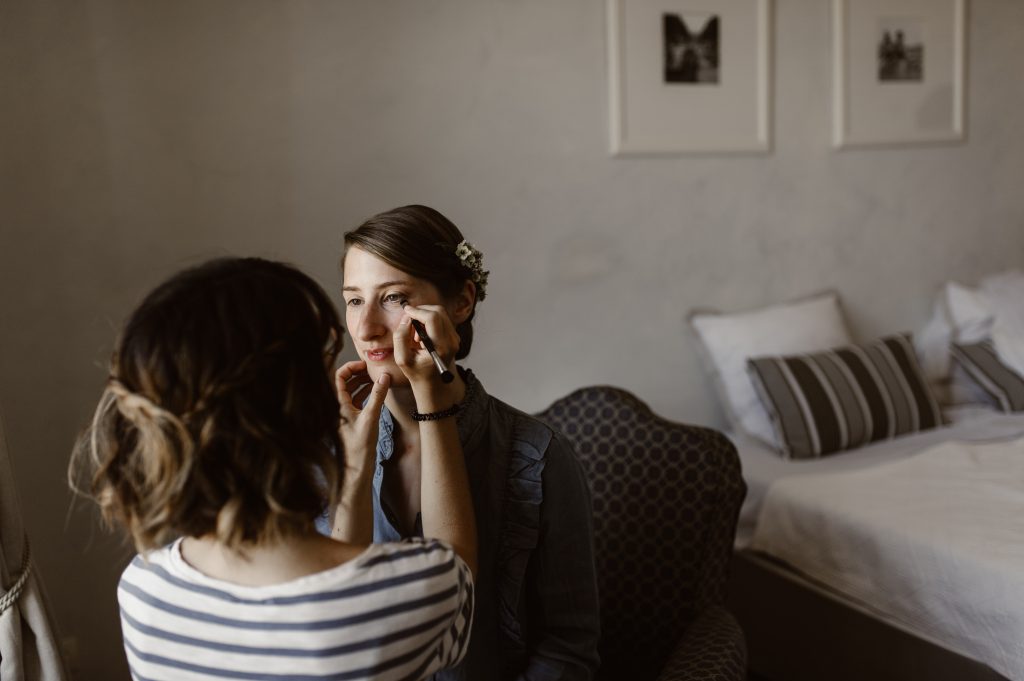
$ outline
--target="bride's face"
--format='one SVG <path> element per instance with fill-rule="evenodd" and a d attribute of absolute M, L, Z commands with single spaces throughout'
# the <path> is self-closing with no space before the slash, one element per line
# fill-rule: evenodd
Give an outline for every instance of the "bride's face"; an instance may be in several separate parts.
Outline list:
<path fill-rule="evenodd" d="M 390 374 L 393 385 L 406 384 L 407 379 L 394 363 L 393 334 L 403 317 L 402 306 L 403 300 L 414 306 L 433 304 L 439 305 L 444 303 L 438 289 L 429 281 L 410 275 L 379 258 L 357 247 L 350 247 L 344 259 L 343 268 L 344 276 L 343 285 L 346 325 L 360 359 L 366 362 L 370 377 L 375 380 L 383 373 Z"/>

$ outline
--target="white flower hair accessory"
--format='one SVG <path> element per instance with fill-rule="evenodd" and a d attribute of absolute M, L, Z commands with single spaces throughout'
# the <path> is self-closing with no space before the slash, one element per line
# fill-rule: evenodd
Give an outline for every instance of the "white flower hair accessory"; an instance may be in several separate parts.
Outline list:
<path fill-rule="evenodd" d="M 486 296 L 486 290 L 489 272 L 483 269 L 482 260 L 482 253 L 474 247 L 466 240 L 462 240 L 456 248 L 455 253 L 463 266 L 470 271 L 472 279 L 476 285 L 477 291 L 477 300 L 482 301 Z"/>

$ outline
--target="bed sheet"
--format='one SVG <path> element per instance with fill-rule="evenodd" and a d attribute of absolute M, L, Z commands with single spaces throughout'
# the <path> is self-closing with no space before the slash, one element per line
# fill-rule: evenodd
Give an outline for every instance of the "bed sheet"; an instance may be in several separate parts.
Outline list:
<path fill-rule="evenodd" d="M 1011 679 L 1024 679 L 1024 415 L 991 414 L 963 421 L 946 430 L 946 439 L 910 450 L 910 446 L 897 448 L 887 461 L 849 470 L 781 477 L 767 487 L 749 548 L 781 560 L 809 579 L 895 625 L 987 665 Z"/>
<path fill-rule="evenodd" d="M 816 459 L 802 460 L 788 460 L 781 457 L 765 444 L 750 437 L 734 433 L 727 434 L 737 448 L 748 489 L 740 514 L 735 541 L 736 549 L 746 548 L 751 540 L 765 495 L 773 483 L 787 477 L 837 472 L 862 470 L 912 456 L 926 448 L 947 440 L 982 441 L 988 439 L 1006 439 L 1024 431 L 1024 414 L 1007 414 L 985 406 L 974 405 L 945 409 L 944 414 L 950 425 L 933 430 L 875 443 L 865 447 Z"/>

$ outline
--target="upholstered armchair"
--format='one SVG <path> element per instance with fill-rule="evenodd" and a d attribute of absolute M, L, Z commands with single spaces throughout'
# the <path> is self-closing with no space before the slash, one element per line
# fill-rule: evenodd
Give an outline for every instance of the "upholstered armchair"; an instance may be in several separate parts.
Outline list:
<path fill-rule="evenodd" d="M 610 386 L 582 388 L 559 400 L 537 416 L 568 437 L 588 475 L 593 495 L 596 564 L 601 605 L 600 679 L 643 681 L 745 680 L 746 676 L 746 648 L 743 633 L 733 616 L 724 608 L 726 583 L 738 513 L 746 492 L 736 451 L 731 442 L 716 430 L 666 421 L 630 393 Z"/>

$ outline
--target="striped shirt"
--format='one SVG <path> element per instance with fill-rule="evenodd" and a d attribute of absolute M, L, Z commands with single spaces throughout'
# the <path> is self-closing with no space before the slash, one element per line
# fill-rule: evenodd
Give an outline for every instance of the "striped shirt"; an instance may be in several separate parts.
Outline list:
<path fill-rule="evenodd" d="M 473 612 L 473 581 L 467 566 L 446 543 L 418 540 L 371 545 L 363 554 L 345 564 L 281 584 L 257 587 L 237 585 L 203 575 L 183 560 L 179 540 L 161 549 L 135 558 L 122 575 L 118 590 L 124 643 L 132 677 L 137 681 L 208 681 L 212 679 L 254 679 L 280 681 L 347 680 L 417 680 L 461 661 L 467 647 Z"/>

